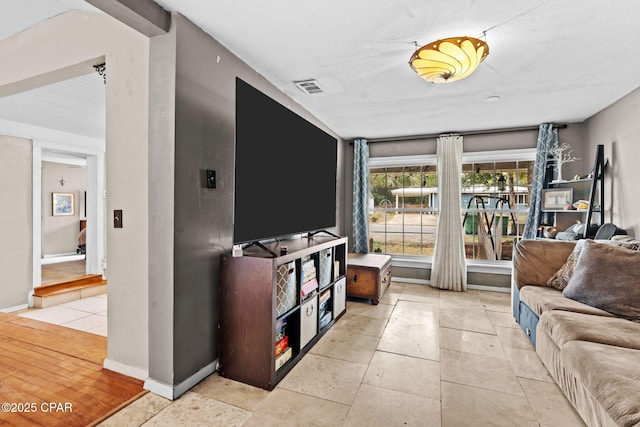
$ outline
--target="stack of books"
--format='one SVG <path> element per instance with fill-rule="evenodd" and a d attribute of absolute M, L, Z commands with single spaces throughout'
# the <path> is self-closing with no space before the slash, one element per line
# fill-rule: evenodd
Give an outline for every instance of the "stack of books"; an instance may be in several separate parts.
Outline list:
<path fill-rule="evenodd" d="M 291 347 L 287 347 L 287 348 L 280 356 L 276 357 L 275 362 L 275 369 L 277 370 L 283 366 L 287 361 L 291 359 L 292 355 L 292 351 Z"/>
<path fill-rule="evenodd" d="M 314 261 L 312 259 L 308 259 L 302 263 L 302 279 L 301 294 L 303 298 L 305 298 L 313 295 L 313 294 L 318 288 L 318 282 L 316 276 L 316 269 Z"/>
<path fill-rule="evenodd" d="M 327 290 L 320 295 L 319 306 L 319 325 L 320 329 L 324 328 L 332 319 L 332 312 L 329 304 L 331 295 L 330 290 Z"/>
<path fill-rule="evenodd" d="M 275 369 L 277 370 L 282 366 L 291 358 L 292 354 L 292 349 L 288 345 L 288 337 L 286 334 L 286 326 L 287 322 L 286 318 L 282 318 L 276 322 L 276 336 L 275 357 L 276 355 L 275 364 Z"/>
<path fill-rule="evenodd" d="M 284 336 L 281 340 L 277 341 L 275 349 L 275 355 L 278 356 L 283 353 L 285 352 L 285 351 L 288 347 L 288 336 Z"/>

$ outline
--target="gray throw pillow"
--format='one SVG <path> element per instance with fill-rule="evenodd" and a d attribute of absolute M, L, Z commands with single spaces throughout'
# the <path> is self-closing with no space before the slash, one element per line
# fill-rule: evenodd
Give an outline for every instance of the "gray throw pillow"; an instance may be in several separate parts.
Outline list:
<path fill-rule="evenodd" d="M 634 251 L 613 245 L 586 240 L 572 275 L 567 285 L 563 291 L 563 296 L 609 312 L 615 315 L 631 319 L 640 319 L 640 252 Z"/>

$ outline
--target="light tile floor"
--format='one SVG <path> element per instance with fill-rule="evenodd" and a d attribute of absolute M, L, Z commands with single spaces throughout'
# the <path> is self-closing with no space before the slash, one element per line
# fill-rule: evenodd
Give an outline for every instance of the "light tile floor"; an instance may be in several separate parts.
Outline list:
<path fill-rule="evenodd" d="M 174 402 L 149 393 L 103 422 L 101 426 L 142 426 L 174 425 L 197 426 L 445 426 L 511 426 L 567 427 L 584 425 L 548 374 L 535 352 L 510 315 L 510 294 L 479 291 L 460 293 L 441 291 L 424 285 L 404 284 L 393 282 L 378 306 L 348 300 L 347 312 L 276 387 L 270 392 L 223 378 L 214 373 Z"/>
<path fill-rule="evenodd" d="M 107 336 L 107 293 L 96 296 L 85 298 L 65 303 L 42 309 L 30 309 L 17 313 L 20 316 L 71 328 L 104 336 Z"/>

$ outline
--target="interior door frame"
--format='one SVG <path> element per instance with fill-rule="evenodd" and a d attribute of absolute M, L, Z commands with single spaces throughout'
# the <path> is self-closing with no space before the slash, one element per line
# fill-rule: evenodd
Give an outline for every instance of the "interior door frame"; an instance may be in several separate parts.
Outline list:
<path fill-rule="evenodd" d="M 48 156 L 57 154 L 68 155 L 86 159 L 86 209 L 85 216 L 87 220 L 86 263 L 86 273 L 104 275 L 103 267 L 105 256 L 105 234 L 104 219 L 105 215 L 104 166 L 104 151 L 92 149 L 96 141 L 87 140 L 85 146 L 74 146 L 45 139 L 33 139 L 33 172 L 32 185 L 33 205 L 33 285 L 29 295 L 29 306 L 33 307 L 33 288 L 41 285 L 42 228 L 42 201 L 41 174 L 42 162 L 47 160 Z"/>
<path fill-rule="evenodd" d="M 41 286 L 42 220 L 41 182 L 42 176 L 41 170 L 44 152 L 46 158 L 47 153 L 57 153 L 86 158 L 87 162 L 87 207 L 86 211 L 87 225 L 87 274 L 104 274 L 104 263 L 106 251 L 105 224 L 105 140 L 68 133 L 15 122 L 0 120 L 0 134 L 32 140 L 32 287 L 28 296 L 28 306 L 33 307 L 33 288 Z"/>

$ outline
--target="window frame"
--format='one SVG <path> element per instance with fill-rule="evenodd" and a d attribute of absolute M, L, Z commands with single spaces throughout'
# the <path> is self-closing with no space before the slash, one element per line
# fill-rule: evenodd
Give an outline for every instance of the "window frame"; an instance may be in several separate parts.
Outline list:
<path fill-rule="evenodd" d="M 462 152 L 462 164 L 489 162 L 497 163 L 519 161 L 536 161 L 536 148 L 515 149 Z M 369 159 L 369 169 L 407 167 L 437 165 L 437 154 L 373 157 Z M 468 271 L 483 273 L 509 272 L 512 264 L 511 260 L 480 260 L 467 258 Z M 424 255 L 398 254 L 390 254 L 396 265 L 406 267 L 431 268 L 432 256 Z M 415 210 L 414 208 L 399 208 L 404 211 Z M 379 207 L 373 211 L 382 211 Z"/>

